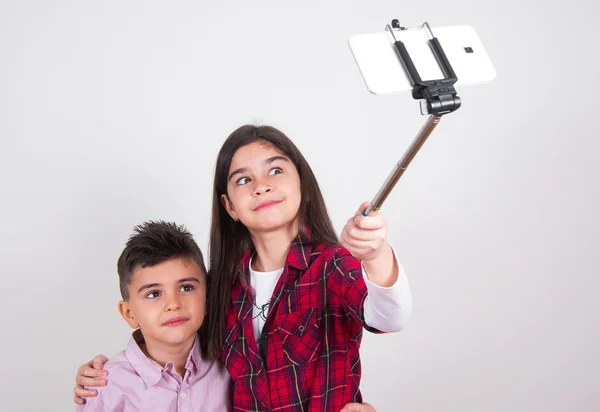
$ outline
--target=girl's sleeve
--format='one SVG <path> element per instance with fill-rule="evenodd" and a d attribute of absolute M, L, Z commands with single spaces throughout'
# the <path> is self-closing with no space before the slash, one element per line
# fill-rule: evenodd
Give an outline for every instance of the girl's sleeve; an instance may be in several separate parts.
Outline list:
<path fill-rule="evenodd" d="M 340 300 L 345 311 L 356 321 L 362 324 L 364 328 L 372 332 L 396 332 L 402 330 L 406 325 L 412 312 L 412 294 L 402 265 L 398 262 L 398 279 L 395 284 L 390 287 L 381 287 L 370 282 L 360 261 L 356 259 L 342 247 L 337 253 L 332 262 L 330 275 L 333 279 L 333 284 L 337 285 Z"/>
<path fill-rule="evenodd" d="M 405 328 L 409 320 L 412 313 L 412 295 L 406 274 L 403 267 L 400 263 L 394 249 L 394 256 L 396 260 L 398 269 L 398 278 L 394 285 L 387 287 L 381 287 L 369 281 L 368 276 L 363 265 L 362 273 L 368 292 L 364 302 L 364 318 L 366 325 L 382 332 L 399 332 Z"/>

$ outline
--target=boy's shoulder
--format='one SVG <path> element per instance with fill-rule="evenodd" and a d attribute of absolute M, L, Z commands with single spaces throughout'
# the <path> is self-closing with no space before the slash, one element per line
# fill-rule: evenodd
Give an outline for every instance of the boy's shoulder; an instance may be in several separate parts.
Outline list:
<path fill-rule="evenodd" d="M 128 359 L 125 350 L 123 350 L 108 360 L 103 367 L 108 374 L 107 379 L 110 383 L 106 386 L 98 388 L 94 387 L 98 392 L 98 396 L 101 397 L 106 396 L 108 393 L 121 392 L 125 387 L 136 386 L 136 381 L 140 380 L 141 384 L 141 379 Z"/>
<path fill-rule="evenodd" d="M 128 352 L 126 349 L 113 356 L 104 364 L 103 368 L 107 373 L 107 385 L 102 387 L 94 387 L 88 388 L 97 390 L 97 396 L 92 398 L 88 398 L 85 405 L 76 410 L 78 412 L 96 411 L 129 410 L 138 410 L 132 405 L 144 405 L 149 400 L 147 389 L 152 379 L 145 371 L 142 359 L 137 359 L 135 353 Z"/>
<path fill-rule="evenodd" d="M 126 383 L 132 380 L 125 377 L 135 378 L 131 373 L 133 369 L 126 356 L 125 351 L 121 351 L 116 355 L 111 358 L 103 365 L 103 369 L 108 373 L 107 380 L 109 382 L 106 386 L 100 387 L 86 387 L 86 389 L 92 389 L 97 391 L 97 396 L 88 398 L 85 405 L 79 405 L 75 412 L 80 412 L 104 410 L 111 407 L 111 399 L 116 396 L 124 392 L 125 389 L 129 387 Z"/>
<path fill-rule="evenodd" d="M 117 375 L 122 374 L 128 372 L 128 369 L 134 370 L 131 364 L 127 358 L 125 349 L 111 358 L 105 363 L 104 368 L 110 375 Z"/>

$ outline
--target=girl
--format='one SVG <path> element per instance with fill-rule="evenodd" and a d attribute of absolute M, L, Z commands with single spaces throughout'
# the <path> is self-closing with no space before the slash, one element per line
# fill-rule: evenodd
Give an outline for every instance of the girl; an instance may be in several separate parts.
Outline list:
<path fill-rule="evenodd" d="M 224 143 L 219 153 L 215 170 L 210 248 L 209 291 L 204 355 L 210 358 L 221 357 L 234 382 L 234 411 L 339 411 L 349 402 L 362 402 L 359 386 L 361 372 L 359 349 L 363 327 L 370 331 L 390 332 L 402 330 L 410 315 L 412 302 L 406 278 L 386 238 L 387 225 L 382 215 L 364 217 L 360 214 L 368 204 L 363 205 L 345 226 L 339 243 L 327 212 L 319 186 L 310 167 L 296 146 L 280 131 L 272 127 L 245 125 L 233 132 Z M 98 376 L 83 364 L 76 380 L 80 385 L 94 383 L 88 376 Z M 84 394 L 82 388 L 76 387 L 76 395 Z"/>

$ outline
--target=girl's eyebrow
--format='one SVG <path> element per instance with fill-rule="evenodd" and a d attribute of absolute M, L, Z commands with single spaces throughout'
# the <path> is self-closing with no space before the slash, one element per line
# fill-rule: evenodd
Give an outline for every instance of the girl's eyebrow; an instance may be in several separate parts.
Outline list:
<path fill-rule="evenodd" d="M 285 162 L 290 162 L 290 159 L 284 156 L 280 155 L 276 155 L 269 158 L 262 162 L 265 164 L 270 164 L 278 160 L 287 161 Z M 242 167 L 233 171 L 228 177 L 228 181 L 230 181 L 235 175 L 240 174 L 246 173 L 248 170 L 246 167 Z"/>
<path fill-rule="evenodd" d="M 286 157 L 281 155 L 276 155 L 265 160 L 263 163 L 268 164 L 275 162 L 273 161 L 281 160 L 285 161 L 290 162 L 289 158 Z"/>
<path fill-rule="evenodd" d="M 245 168 L 241 168 L 237 169 L 234 171 L 229 175 L 228 180 L 229 181 L 237 174 L 242 174 L 246 172 L 247 172 L 247 168 L 243 167 Z"/>

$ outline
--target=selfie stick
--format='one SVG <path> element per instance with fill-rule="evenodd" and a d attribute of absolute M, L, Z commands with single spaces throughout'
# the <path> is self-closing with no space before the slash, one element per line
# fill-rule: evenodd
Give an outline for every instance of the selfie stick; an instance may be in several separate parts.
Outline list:
<path fill-rule="evenodd" d="M 421 100 L 420 104 L 421 114 L 429 114 L 428 119 L 403 156 L 392 171 L 368 207 L 363 213 L 364 217 L 372 211 L 378 211 L 412 160 L 440 121 L 442 116 L 458 109 L 462 103 L 453 86 L 457 78 L 438 40 L 433 34 L 431 28 L 427 22 L 420 26 L 414 27 L 400 27 L 398 19 L 393 19 L 391 25 L 386 25 L 386 30 L 390 32 L 394 40 L 394 45 L 401 63 L 404 68 L 413 87 L 412 94 L 413 98 Z M 416 30 L 418 29 L 426 29 L 430 37 L 429 44 L 432 51 L 444 76 L 443 79 L 423 81 L 420 76 L 403 42 L 397 39 L 394 32 L 405 30 Z"/>

